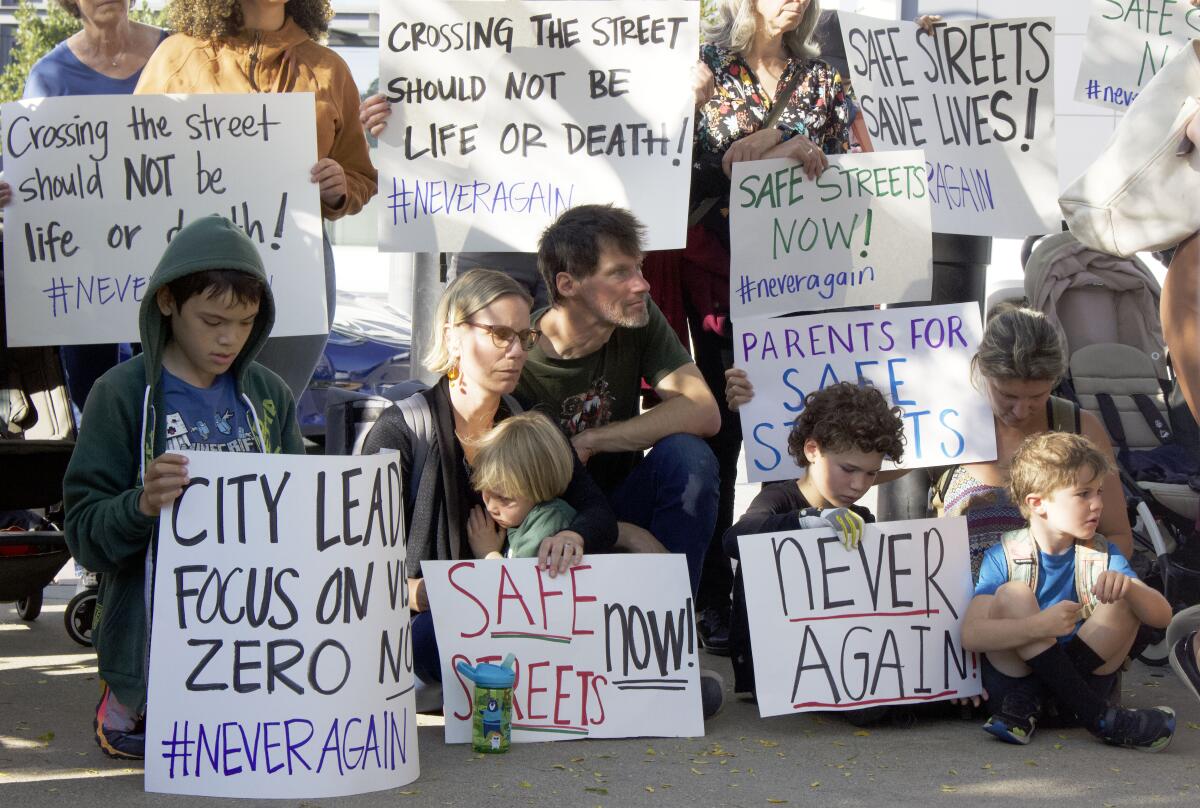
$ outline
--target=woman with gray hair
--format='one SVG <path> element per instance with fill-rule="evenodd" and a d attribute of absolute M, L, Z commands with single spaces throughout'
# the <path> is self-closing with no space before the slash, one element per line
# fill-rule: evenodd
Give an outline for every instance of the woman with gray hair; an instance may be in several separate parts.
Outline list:
<path fill-rule="evenodd" d="M 723 654 L 727 647 L 729 599 L 733 579 L 729 561 L 721 550 L 721 537 L 733 521 L 734 491 L 742 433 L 737 419 L 723 404 L 724 371 L 732 361 L 732 332 L 729 325 L 730 255 L 729 216 L 730 176 L 734 162 L 772 158 L 791 158 L 801 162 L 811 180 L 827 167 L 826 155 L 849 151 L 852 105 L 836 71 L 819 58 L 813 36 L 821 11 L 818 0 L 719 0 L 706 27 L 695 83 L 696 116 L 687 243 L 683 250 L 647 254 L 643 270 L 652 287 L 652 295 L 686 345 L 690 336 L 696 362 L 722 409 L 722 430 L 708 442 L 720 464 L 721 490 L 716 528 L 706 558 L 698 596 L 700 634 L 710 651 Z"/>
<path fill-rule="evenodd" d="M 473 269 L 456 278 L 447 289 L 437 307 L 432 344 L 423 364 L 441 377 L 434 386 L 386 410 L 366 438 L 362 452 L 367 454 L 386 449 L 399 450 L 405 490 L 404 506 L 410 607 L 413 611 L 412 636 L 415 673 L 426 683 L 440 681 L 441 673 L 421 568 L 422 561 L 485 557 L 503 546 L 505 532 L 490 519 L 479 494 L 470 487 L 470 470 L 479 440 L 497 423 L 520 409 L 512 396 L 529 352 L 540 335 L 530 324 L 531 297 L 514 279 L 493 270 Z M 606 552 L 617 537 L 617 522 L 605 497 L 573 453 L 574 473 L 562 498 L 578 512 L 568 528 L 542 540 L 538 564 L 553 576 L 579 563 L 585 553 Z"/>

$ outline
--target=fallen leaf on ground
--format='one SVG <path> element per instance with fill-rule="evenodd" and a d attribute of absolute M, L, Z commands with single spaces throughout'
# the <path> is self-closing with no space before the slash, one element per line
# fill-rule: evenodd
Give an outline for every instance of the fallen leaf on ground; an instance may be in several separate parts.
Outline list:
<path fill-rule="evenodd" d="M 780 744 L 776 741 L 769 740 L 763 739 L 758 740 L 758 744 L 765 748 L 773 748 L 778 746 Z"/>
<path fill-rule="evenodd" d="M 608 795 L 608 789 L 601 787 L 589 787 L 585 788 L 585 792 L 604 795 Z"/>
<path fill-rule="evenodd" d="M 786 804 L 788 801 L 784 799 L 768 798 L 767 801 L 770 804 Z"/>
<path fill-rule="evenodd" d="M 528 781 L 520 781 L 518 784 L 520 788 L 530 789 L 534 786 Z"/>
<path fill-rule="evenodd" d="M 854 733 L 855 736 L 860 737 L 869 737 L 871 733 L 866 730 L 859 730 Z"/>
<path fill-rule="evenodd" d="M 949 793 L 956 792 L 957 788 L 953 786 L 945 784 L 941 784 L 941 791 L 945 793 Z"/>

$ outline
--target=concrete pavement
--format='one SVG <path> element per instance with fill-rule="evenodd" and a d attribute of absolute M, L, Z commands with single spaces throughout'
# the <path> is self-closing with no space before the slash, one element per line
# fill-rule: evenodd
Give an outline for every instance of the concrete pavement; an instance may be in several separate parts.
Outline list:
<path fill-rule="evenodd" d="M 926 719 L 906 728 L 886 724 L 861 730 L 830 714 L 759 719 L 755 705 L 731 699 L 703 738 L 562 742 L 519 746 L 503 757 L 475 756 L 467 746 L 445 746 L 439 718 L 424 717 L 419 737 L 422 778 L 400 789 L 338 800 L 260 801 L 311 808 L 334 805 L 357 806 L 745 806 L 1003 805 L 1048 806 L 1195 806 L 1200 800 L 1200 705 L 1175 679 L 1169 668 L 1152 669 L 1138 664 L 1123 678 L 1127 706 L 1171 705 L 1177 710 L 1180 728 L 1170 749 L 1156 756 L 1104 747 L 1081 730 L 1041 730 L 1028 748 L 1003 745 L 981 731 L 977 723 L 952 718 Z M 90 717 L 98 691 L 93 655 L 67 638 L 61 620 L 68 589 L 50 592 L 44 615 L 29 625 L 19 620 L 10 604 L 0 606 L 0 807 L 17 808 L 60 806 L 205 806 L 218 800 L 145 794 L 140 769 L 106 759 L 91 740 Z M 704 655 L 701 662 L 732 679 L 726 660 Z"/>

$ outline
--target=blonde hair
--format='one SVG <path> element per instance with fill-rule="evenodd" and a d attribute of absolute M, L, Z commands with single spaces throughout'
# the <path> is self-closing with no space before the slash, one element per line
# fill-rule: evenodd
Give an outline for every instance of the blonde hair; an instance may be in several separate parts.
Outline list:
<path fill-rule="evenodd" d="M 971 361 L 972 376 L 995 379 L 1042 380 L 1056 382 L 1064 375 L 1066 368 L 1065 352 L 1062 340 L 1058 332 L 1042 313 L 1013 302 L 1005 301 L 991 309 L 979 348 Z"/>
<path fill-rule="evenodd" d="M 753 43 L 758 23 L 755 0 L 718 0 L 717 6 L 709 20 L 703 25 L 703 40 L 707 43 L 732 50 L 745 56 Z M 821 10 L 819 0 L 810 0 L 803 17 L 797 27 L 783 35 L 783 43 L 786 50 L 792 57 L 810 59 L 819 57 L 820 49 L 812 38 L 820 18 Z"/>
<path fill-rule="evenodd" d="M 1114 470 L 1112 459 L 1085 436 L 1061 432 L 1045 432 L 1026 438 L 1019 446 L 1011 461 L 1008 494 L 1027 520 L 1031 514 L 1025 500 L 1030 495 L 1050 496 L 1054 492 L 1105 476 Z M 1091 472 L 1091 477 L 1084 478 L 1085 469 Z"/>
<path fill-rule="evenodd" d="M 527 412 L 507 417 L 476 442 L 477 448 L 471 475 L 472 486 L 479 491 L 493 491 L 505 497 L 522 496 L 539 503 L 554 499 L 562 494 L 569 485 L 574 472 L 572 451 L 564 436 L 548 417 L 536 412 Z"/>
<path fill-rule="evenodd" d="M 446 326 L 455 326 L 467 321 L 470 317 L 502 297 L 517 296 L 531 307 L 534 299 L 523 287 L 510 277 L 500 272 L 486 269 L 472 269 L 458 276 L 447 288 L 439 301 L 433 323 L 430 347 L 422 363 L 433 374 L 444 375 L 455 365 L 446 341 Z"/>

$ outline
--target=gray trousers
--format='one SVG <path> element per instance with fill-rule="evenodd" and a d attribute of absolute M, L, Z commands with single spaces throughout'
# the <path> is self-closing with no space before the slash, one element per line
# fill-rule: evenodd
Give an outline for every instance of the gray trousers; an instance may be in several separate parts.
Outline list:
<path fill-rule="evenodd" d="M 327 334 L 269 338 L 257 357 L 257 361 L 280 376 L 290 388 L 294 399 L 298 401 L 308 384 L 324 350 L 328 338 Z M 336 299 L 336 283 L 333 253 L 327 234 L 323 234 L 324 274 L 324 292 L 327 306 L 328 324 L 331 329 L 334 318 Z"/>

